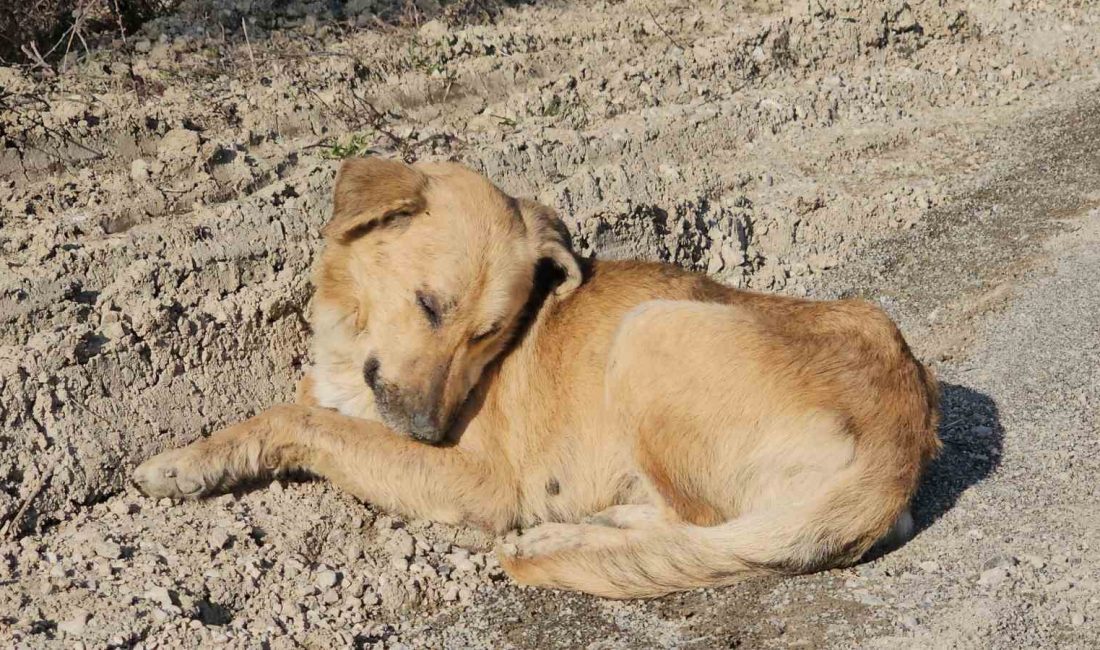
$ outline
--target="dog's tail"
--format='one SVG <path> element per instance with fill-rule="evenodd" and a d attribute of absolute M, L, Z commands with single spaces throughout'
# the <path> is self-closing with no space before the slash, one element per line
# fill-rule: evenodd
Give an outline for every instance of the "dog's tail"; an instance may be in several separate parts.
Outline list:
<path fill-rule="evenodd" d="M 748 514 L 716 526 L 698 526 L 680 522 L 650 521 L 636 527 L 611 527 L 588 524 L 545 524 L 528 531 L 535 543 L 503 544 L 498 555 L 505 570 L 521 584 L 577 590 L 608 598 L 649 598 L 684 589 L 728 585 L 750 574 L 795 574 L 854 563 L 877 543 L 895 536 L 908 537 L 913 522 L 908 512 L 908 491 L 883 494 L 881 477 L 871 476 L 850 465 L 817 500 L 775 512 L 764 511 Z"/>

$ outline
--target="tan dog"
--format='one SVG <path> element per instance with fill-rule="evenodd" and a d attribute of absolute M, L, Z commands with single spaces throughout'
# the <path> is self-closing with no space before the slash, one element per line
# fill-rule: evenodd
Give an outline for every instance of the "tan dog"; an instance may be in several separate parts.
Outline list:
<path fill-rule="evenodd" d="M 336 181 L 333 218 L 323 231 L 328 242 L 315 271 L 314 366 L 299 387 L 299 404 L 279 406 L 182 449 L 158 455 L 137 468 L 135 479 L 150 496 L 193 497 L 228 488 L 239 481 L 300 468 L 329 479 L 361 499 L 407 516 L 484 526 L 500 532 L 545 522 L 500 546 L 503 566 L 521 583 L 569 588 L 609 597 L 647 597 L 687 588 L 727 584 L 750 572 L 805 572 L 855 562 L 879 541 L 911 524 L 907 509 L 923 467 L 938 451 L 936 383 L 911 354 L 895 325 L 876 307 L 860 301 L 817 302 L 738 291 L 672 267 L 652 264 L 593 262 L 583 271 L 569 248 L 568 235 L 549 208 L 509 197 L 477 173 L 455 164 L 406 165 L 375 158 L 345 161 Z"/>

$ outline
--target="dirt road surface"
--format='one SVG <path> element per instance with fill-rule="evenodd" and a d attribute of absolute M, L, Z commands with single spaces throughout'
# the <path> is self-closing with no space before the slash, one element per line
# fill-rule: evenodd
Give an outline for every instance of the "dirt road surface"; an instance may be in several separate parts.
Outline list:
<path fill-rule="evenodd" d="M 1100 10 L 1085 1 L 619 2 L 459 3 L 444 11 L 357 0 L 341 3 L 193 1 L 122 39 L 116 35 L 71 53 L 58 73 L 0 67 L 0 626 L 3 647 L 513 647 L 517 648 L 768 647 L 1100 647 L 1100 170 Z M 619 602 L 516 587 L 499 571 L 485 533 L 394 518 L 315 481 L 282 481 L 199 502 L 151 501 L 129 486 L 128 472 L 151 453 L 195 439 L 289 396 L 307 355 L 308 275 L 338 158 L 371 153 L 415 159 L 454 158 L 482 169 L 512 193 L 532 196 L 561 210 L 584 254 L 661 259 L 697 269 L 737 286 L 817 297 L 860 295 L 882 303 L 943 381 L 945 452 L 929 473 L 915 504 L 917 537 L 898 550 L 846 569 L 788 579 L 754 578 L 732 588 L 690 592 L 648 602 Z"/>

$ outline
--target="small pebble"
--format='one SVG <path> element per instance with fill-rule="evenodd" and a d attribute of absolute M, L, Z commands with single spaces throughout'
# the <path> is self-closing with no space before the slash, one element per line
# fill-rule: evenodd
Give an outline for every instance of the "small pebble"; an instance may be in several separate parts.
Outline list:
<path fill-rule="evenodd" d="M 122 553 L 120 545 L 114 542 L 107 540 L 95 544 L 94 549 L 95 553 L 99 556 L 106 559 L 117 559 L 121 557 Z"/>
<path fill-rule="evenodd" d="M 225 548 L 229 542 L 230 536 L 228 532 L 221 528 L 215 528 L 210 534 L 208 540 L 211 551 L 217 551 Z"/>
<path fill-rule="evenodd" d="M 145 592 L 144 597 L 149 600 L 156 602 L 164 606 L 171 606 L 174 604 L 172 600 L 170 591 L 166 588 L 161 586 L 155 586 Z"/>
<path fill-rule="evenodd" d="M 1008 576 L 1007 568 L 1001 567 L 995 567 L 982 572 L 979 577 L 978 584 L 984 586 L 996 586 L 1005 580 Z"/>
<path fill-rule="evenodd" d="M 115 514 L 120 516 L 124 516 L 132 514 L 138 511 L 137 505 L 123 500 L 114 500 L 110 506 L 110 511 Z"/>
<path fill-rule="evenodd" d="M 456 583 L 450 582 L 445 588 L 442 596 L 443 600 L 449 602 L 457 600 L 459 596 L 459 587 Z"/>
<path fill-rule="evenodd" d="M 67 634 L 77 636 L 83 634 L 86 628 L 90 615 L 85 610 L 76 610 L 70 618 L 56 625 L 58 630 Z"/>

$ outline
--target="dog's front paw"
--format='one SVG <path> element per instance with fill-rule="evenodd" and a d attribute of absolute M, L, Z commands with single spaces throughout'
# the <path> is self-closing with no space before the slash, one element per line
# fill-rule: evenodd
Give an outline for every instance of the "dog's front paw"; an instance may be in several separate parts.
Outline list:
<path fill-rule="evenodd" d="M 213 490 L 217 482 L 205 466 L 201 455 L 192 446 L 161 453 L 143 462 L 134 472 L 133 479 L 142 492 L 151 497 L 194 498 L 207 494 Z"/>

